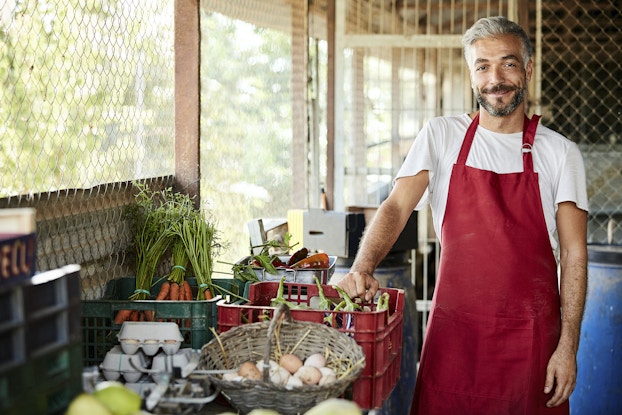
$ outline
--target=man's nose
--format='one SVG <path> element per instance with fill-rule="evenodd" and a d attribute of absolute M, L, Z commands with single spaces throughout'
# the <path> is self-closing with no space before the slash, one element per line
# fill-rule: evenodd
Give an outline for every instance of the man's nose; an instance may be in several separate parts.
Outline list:
<path fill-rule="evenodd" d="M 490 73 L 490 83 L 494 85 L 500 84 L 501 83 L 505 80 L 504 77 L 503 73 L 502 68 L 498 66 L 493 66 L 495 67 L 492 67 L 489 73 Z"/>

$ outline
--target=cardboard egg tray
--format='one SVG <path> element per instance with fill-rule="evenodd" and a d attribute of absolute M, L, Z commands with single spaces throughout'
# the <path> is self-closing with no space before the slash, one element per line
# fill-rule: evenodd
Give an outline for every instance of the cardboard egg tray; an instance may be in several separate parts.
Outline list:
<path fill-rule="evenodd" d="M 135 384 L 144 386 L 147 384 L 152 385 L 159 382 L 161 378 L 164 374 L 175 374 L 176 372 L 183 373 L 191 362 L 192 356 L 195 351 L 190 348 L 179 349 L 175 354 L 168 354 L 163 350 L 152 357 L 147 356 L 141 349 L 132 354 L 128 354 L 124 352 L 121 346 L 117 345 L 112 348 L 106 355 L 99 368 L 106 380 L 117 381 L 124 381 L 128 387 Z"/>
<path fill-rule="evenodd" d="M 141 351 L 131 354 L 124 353 L 120 346 L 114 346 L 106 355 L 103 361 L 100 365 L 100 369 L 107 380 L 115 381 L 120 380 L 121 376 L 126 382 L 136 382 L 141 378 L 142 374 L 141 369 L 146 369 L 149 364 L 145 354 Z"/>
<path fill-rule="evenodd" d="M 142 350 L 147 356 L 153 356 L 161 349 L 168 355 L 174 355 L 180 348 L 183 338 L 180 332 L 179 327 L 176 323 L 168 322 L 125 322 L 119 332 L 118 337 L 123 352 L 130 355 L 135 354 L 138 350 Z"/>

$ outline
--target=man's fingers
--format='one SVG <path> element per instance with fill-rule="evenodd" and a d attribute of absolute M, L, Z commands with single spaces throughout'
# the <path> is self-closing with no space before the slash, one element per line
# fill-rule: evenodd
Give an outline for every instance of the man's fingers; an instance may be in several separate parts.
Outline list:
<path fill-rule="evenodd" d="M 553 389 L 554 383 L 554 374 L 551 370 L 547 370 L 547 372 L 545 382 L 544 393 L 546 394 L 550 393 Z"/>
<path fill-rule="evenodd" d="M 373 299 L 379 287 L 379 285 L 378 281 L 373 278 L 369 278 L 368 280 L 367 278 L 367 291 L 365 295 L 365 301 L 370 303 Z"/>
<path fill-rule="evenodd" d="M 372 300 L 380 284 L 371 275 L 357 272 L 353 272 L 348 274 L 336 284 L 341 288 L 352 298 L 361 298 L 368 302 Z"/>
<path fill-rule="evenodd" d="M 573 373 L 559 368 L 556 369 L 552 368 L 550 363 L 546 377 L 544 391 L 547 394 L 553 392 L 553 394 L 547 403 L 547 407 L 553 407 L 558 406 L 568 400 L 575 387 L 576 381 L 576 377 L 571 374 Z"/>

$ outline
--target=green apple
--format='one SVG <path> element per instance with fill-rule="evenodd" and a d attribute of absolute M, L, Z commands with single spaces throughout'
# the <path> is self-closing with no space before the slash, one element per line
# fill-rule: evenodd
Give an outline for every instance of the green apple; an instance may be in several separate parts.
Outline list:
<path fill-rule="evenodd" d="M 303 414 L 306 415 L 361 415 L 362 412 L 356 403 L 348 400 L 337 398 L 333 398 L 324 401 L 318 404 Z"/>
<path fill-rule="evenodd" d="M 93 396 L 106 406 L 113 415 L 129 415 L 140 410 L 142 401 L 141 396 L 137 393 L 125 387 L 122 383 L 114 381 L 106 381 L 97 384 L 93 393 Z"/>
<path fill-rule="evenodd" d="M 64 415 L 112 415 L 112 413 L 96 398 L 93 395 L 85 393 L 81 393 L 71 401 Z"/>

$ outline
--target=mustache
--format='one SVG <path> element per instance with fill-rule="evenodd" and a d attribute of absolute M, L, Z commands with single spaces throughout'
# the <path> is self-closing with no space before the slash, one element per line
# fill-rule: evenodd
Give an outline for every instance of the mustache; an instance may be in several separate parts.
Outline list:
<path fill-rule="evenodd" d="M 515 87 L 503 84 L 501 84 L 489 88 L 485 88 L 480 91 L 484 94 L 491 93 L 506 92 L 510 92 L 515 91 L 518 89 Z"/>

